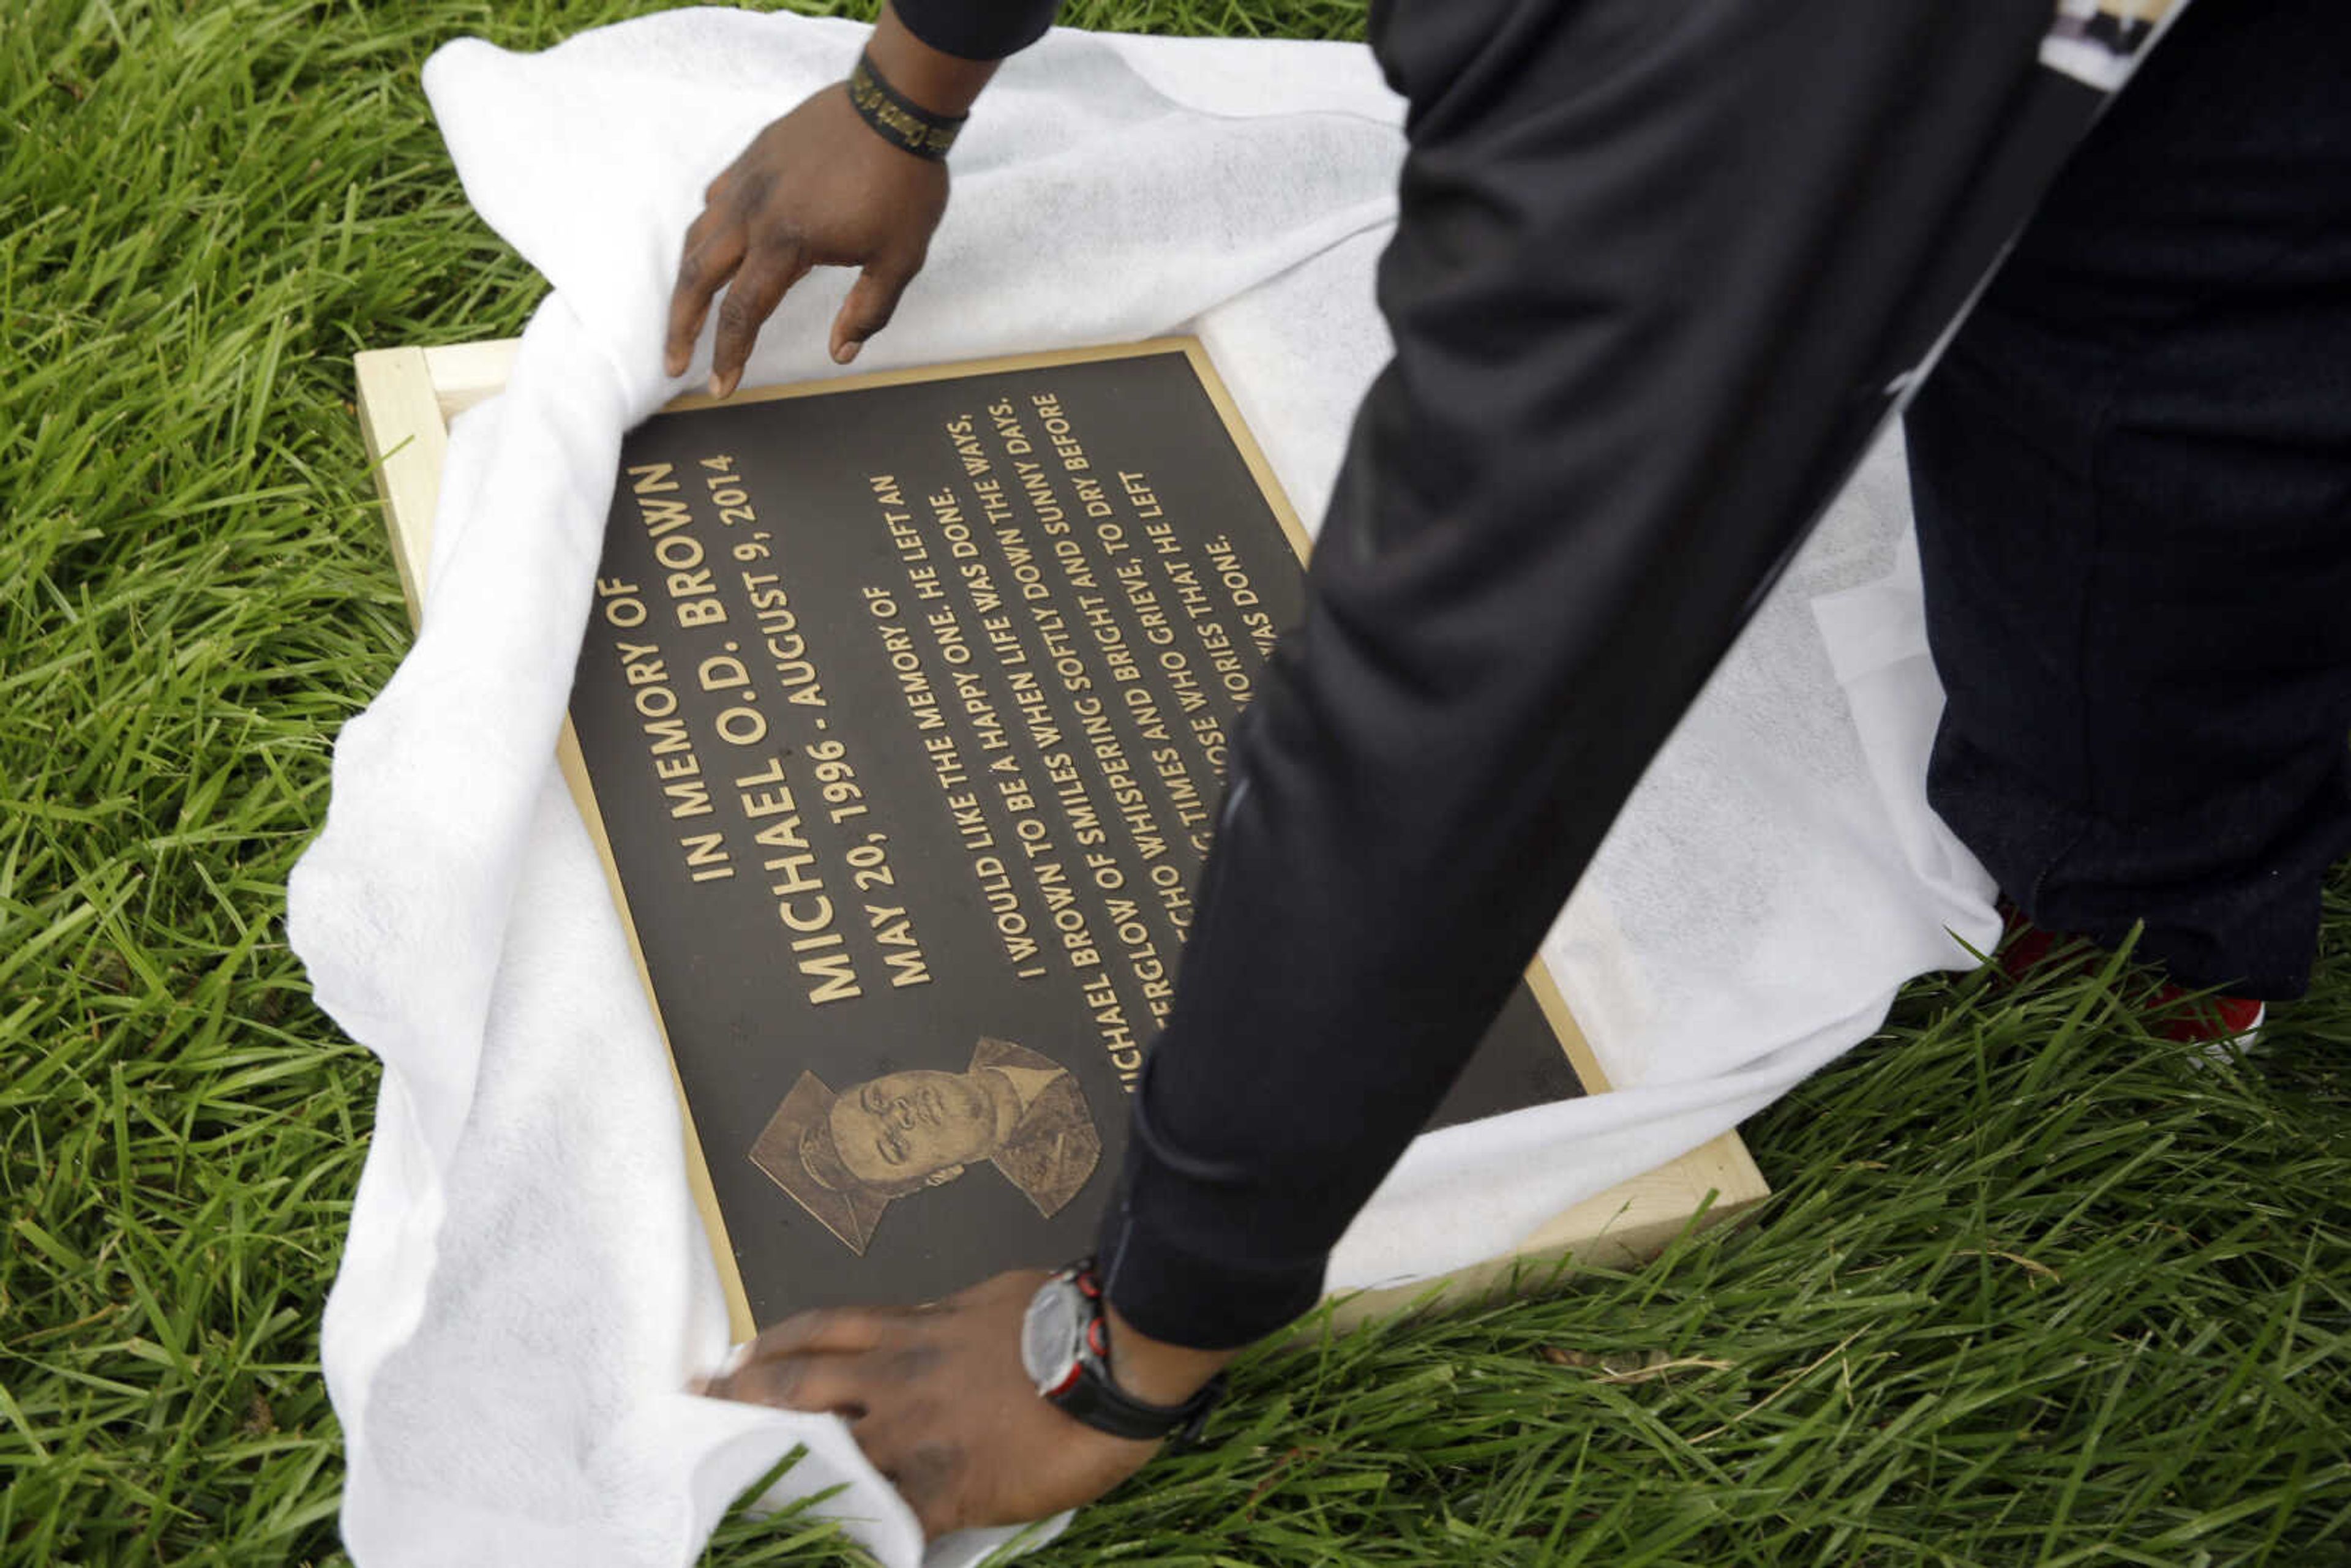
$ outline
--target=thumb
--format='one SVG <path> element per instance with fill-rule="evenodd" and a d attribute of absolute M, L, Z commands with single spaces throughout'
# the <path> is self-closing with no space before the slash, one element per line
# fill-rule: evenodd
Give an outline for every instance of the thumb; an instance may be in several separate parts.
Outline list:
<path fill-rule="evenodd" d="M 912 271 L 886 270 L 877 265 L 865 267 L 844 301 L 833 325 L 831 337 L 831 354 L 836 363 L 846 364 L 853 361 L 865 340 L 887 326 L 912 276 Z"/>

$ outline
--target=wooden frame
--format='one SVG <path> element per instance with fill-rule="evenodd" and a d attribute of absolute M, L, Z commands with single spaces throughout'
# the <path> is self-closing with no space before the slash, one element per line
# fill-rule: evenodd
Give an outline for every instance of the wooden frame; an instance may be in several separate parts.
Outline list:
<path fill-rule="evenodd" d="M 358 411 L 413 623 L 419 613 L 451 418 L 504 389 L 518 341 L 507 340 L 435 348 L 369 350 L 356 356 Z M 1552 1218 L 1510 1253 L 1448 1275 L 1440 1282 L 1447 1294 L 1481 1293 L 1507 1284 L 1529 1266 L 1540 1271 L 1562 1260 L 1616 1268 L 1653 1257 L 1683 1230 L 1739 1215 L 1767 1197 L 1770 1189 L 1735 1131 Z M 1185 338 L 834 378 L 817 382 L 741 390 L 731 402 L 778 399 L 1174 350 L 1186 353 L 1295 549 L 1304 558 L 1310 540 L 1197 339 Z M 695 1127 L 680 1088 L 691 1186 L 708 1231 L 726 1293 L 733 1338 L 751 1338 L 754 1326 Z M 559 759 L 596 845 L 650 1000 L 653 991 L 576 737 L 567 718 L 559 743 Z M 1528 974 L 1535 996 L 1589 1093 L 1606 1092 L 1612 1087 L 1540 957 Z M 1339 1320 L 1349 1323 L 1421 1298 L 1433 1288 L 1426 1282 L 1350 1294 L 1338 1306 Z M 695 393 L 667 405 L 681 410 L 712 405 L 713 399 Z"/>

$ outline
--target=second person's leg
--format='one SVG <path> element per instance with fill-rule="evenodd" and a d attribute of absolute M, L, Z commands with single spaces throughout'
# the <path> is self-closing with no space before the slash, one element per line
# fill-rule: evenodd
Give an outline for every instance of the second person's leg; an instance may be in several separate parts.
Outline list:
<path fill-rule="evenodd" d="M 2280 998 L 2305 988 L 2325 868 L 2351 845 L 2351 12 L 2337 0 L 2200 0 L 2179 23 L 2068 166 L 1907 419 L 1933 651 L 1950 698 L 1930 769 L 1929 799 L 2035 923 L 2115 944 L 2144 920 L 2140 949 L 2185 983 Z"/>

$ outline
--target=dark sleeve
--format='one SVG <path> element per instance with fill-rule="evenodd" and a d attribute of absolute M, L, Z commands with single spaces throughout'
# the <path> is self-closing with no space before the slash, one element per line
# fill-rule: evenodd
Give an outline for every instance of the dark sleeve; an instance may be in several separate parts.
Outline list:
<path fill-rule="evenodd" d="M 1061 0 L 891 0 L 899 18 L 918 39 L 935 49 L 970 60 L 1001 59 L 1034 43 L 1052 25 Z"/>
<path fill-rule="evenodd" d="M 2056 78 L 2033 65 L 2049 0 L 1804 0 L 1784 5 L 1448 0 L 1375 10 L 1375 47 L 1411 106 L 1399 224 L 1377 283 L 1395 351 L 1361 408 L 1311 569 L 1303 622 L 1277 646 L 1242 723 L 1172 1011 L 1139 1083 L 1121 1187 L 1098 1237 L 1111 1299 L 1145 1334 L 1201 1348 L 1246 1343 L 1315 1303 L 1331 1247 L 1437 1103 L 1532 954 L 1637 779 L 2055 164 L 2048 135 L 2018 142 Z M 2095 99 L 2084 89 L 2069 99 L 2074 133 Z"/>

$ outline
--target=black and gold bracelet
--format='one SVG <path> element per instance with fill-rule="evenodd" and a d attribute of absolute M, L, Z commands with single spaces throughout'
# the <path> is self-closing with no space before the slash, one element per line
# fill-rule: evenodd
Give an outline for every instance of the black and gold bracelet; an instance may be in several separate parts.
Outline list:
<path fill-rule="evenodd" d="M 850 99 L 862 120 L 886 141 L 910 153 L 932 161 L 943 161 L 968 116 L 942 117 L 920 107 L 901 94 L 874 68 L 869 57 L 862 52 L 846 85 Z"/>

